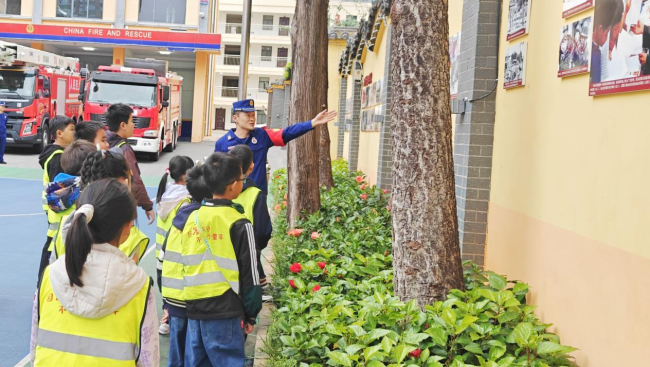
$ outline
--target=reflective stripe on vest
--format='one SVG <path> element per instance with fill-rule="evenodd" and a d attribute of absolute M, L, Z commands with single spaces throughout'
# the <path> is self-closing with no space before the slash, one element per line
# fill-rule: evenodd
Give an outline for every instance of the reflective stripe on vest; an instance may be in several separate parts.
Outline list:
<path fill-rule="evenodd" d="M 173 210 L 168 215 L 163 221 L 159 215 L 157 219 L 156 240 L 156 259 L 160 259 L 160 250 L 161 250 L 166 237 L 173 223 L 173 221 L 177 214 L 180 209 L 191 202 L 191 198 L 185 198 L 175 206 Z M 158 268 L 162 269 L 161 265 L 159 260 Z"/>
<path fill-rule="evenodd" d="M 130 233 L 126 241 L 119 246 L 119 249 L 128 257 L 134 260 L 135 264 L 139 264 L 149 244 L 149 238 L 135 226 L 131 226 Z M 65 240 L 62 236 L 62 231 L 58 231 L 53 241 L 54 245 L 53 250 L 53 255 L 50 259 L 50 264 L 65 254 Z M 67 222 L 68 215 L 62 222 L 63 223 Z"/>
<path fill-rule="evenodd" d="M 184 299 L 188 301 L 222 296 L 229 288 L 239 294 L 239 271 L 236 266 L 237 260 L 230 234 L 231 227 L 236 222 L 246 218 L 236 208 L 228 206 L 209 206 L 205 205 L 193 213 L 192 217 L 198 221 L 200 228 L 197 228 L 195 220 L 188 220 L 182 232 L 181 249 L 183 260 Z M 206 256 L 206 240 L 211 249 L 210 256 Z M 217 262 L 212 255 L 217 256 Z M 217 263 L 223 259 L 224 263 Z"/>
<path fill-rule="evenodd" d="M 249 221 L 254 225 L 254 206 L 261 191 L 258 187 L 251 186 L 242 192 L 233 202 L 240 204 L 244 209 L 244 214 Z"/>
<path fill-rule="evenodd" d="M 183 281 L 183 267 L 181 249 L 182 231 L 177 228 L 172 226 L 169 231 L 165 251 L 160 255 L 164 257 L 161 266 L 161 294 L 164 299 L 172 299 L 180 302 L 184 302 L 183 291 L 184 284 Z"/>
<path fill-rule="evenodd" d="M 43 176 L 43 184 L 42 199 L 42 203 L 43 209 L 46 213 L 49 212 L 49 208 L 46 197 L 46 190 L 47 186 L 51 181 L 49 175 L 49 164 L 53 157 L 58 154 L 63 154 L 63 150 L 55 150 L 45 162 L 43 166 L 44 171 Z"/>
<path fill-rule="evenodd" d="M 145 314 L 147 301 L 152 284 L 149 277 L 138 293 L 128 302 L 115 312 L 98 319 L 85 318 L 71 314 L 64 308 L 53 293 L 51 285 L 49 267 L 45 270 L 39 293 L 39 300 L 38 309 L 39 317 L 34 366 L 125 366 L 134 367 L 139 356 L 141 326 Z"/>

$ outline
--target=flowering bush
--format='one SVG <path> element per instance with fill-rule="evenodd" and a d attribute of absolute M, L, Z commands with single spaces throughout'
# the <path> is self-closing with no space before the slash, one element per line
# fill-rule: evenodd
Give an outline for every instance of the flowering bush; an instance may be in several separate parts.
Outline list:
<path fill-rule="evenodd" d="M 393 295 L 393 279 L 391 239 L 391 223 L 387 193 L 368 185 L 361 197 L 362 174 L 348 174 L 345 161 L 333 161 L 335 187 L 329 191 L 321 190 L 321 210 L 298 223 L 300 230 L 319 233 L 319 240 L 315 241 L 289 230 L 283 212 L 276 216 L 274 224 L 273 250 L 275 254 L 273 285 L 276 305 L 265 348 L 271 358 L 268 365 L 272 367 L 287 366 L 313 367 L 334 366 L 419 366 L 450 367 L 473 366 L 490 367 L 527 366 L 536 367 L 573 365 L 569 353 L 575 349 L 561 345 L 558 337 L 546 330 L 551 325 L 541 323 L 533 312 L 535 307 L 526 304 L 527 285 L 481 269 L 469 262 L 465 263 L 465 291 L 452 290 L 445 300 L 427 306 L 422 311 L 414 301 L 404 303 Z M 286 185 L 286 171 L 278 170 L 270 188 L 273 198 L 283 198 Z"/>

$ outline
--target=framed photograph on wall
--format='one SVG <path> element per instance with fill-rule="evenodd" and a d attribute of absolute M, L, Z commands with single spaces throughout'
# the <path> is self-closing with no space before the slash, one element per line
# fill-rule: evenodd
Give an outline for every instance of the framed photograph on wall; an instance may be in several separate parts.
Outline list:
<path fill-rule="evenodd" d="M 361 108 L 363 108 L 367 107 L 368 103 L 368 96 L 367 91 L 368 93 L 368 88 L 366 88 L 368 87 L 362 88 L 361 104 Z"/>
<path fill-rule="evenodd" d="M 594 0 L 563 0 L 563 12 L 562 17 L 565 18 L 569 17 L 591 8 L 594 4 Z"/>
<path fill-rule="evenodd" d="M 368 106 L 372 106 L 376 104 L 377 103 L 376 94 L 376 83 L 372 83 L 369 87 L 369 101 Z"/>
<path fill-rule="evenodd" d="M 383 79 L 379 79 L 375 84 L 375 86 L 376 94 L 375 92 L 376 98 L 376 103 L 383 103 L 382 99 L 382 95 Z"/>
<path fill-rule="evenodd" d="M 590 49 L 591 45 L 591 28 L 592 18 L 588 17 L 577 21 L 567 25 L 563 26 L 560 34 L 559 55 L 559 60 L 558 77 L 566 77 L 585 73 L 589 72 L 589 66 L 591 55 Z"/>
<path fill-rule="evenodd" d="M 522 42 L 512 46 L 510 46 L 506 51 L 504 82 L 504 89 L 509 89 L 519 87 L 525 85 L 526 69 L 526 62 L 527 42 Z"/>
<path fill-rule="evenodd" d="M 527 34 L 529 33 L 530 14 L 531 4 L 532 0 L 510 0 L 507 37 L 508 41 Z"/>

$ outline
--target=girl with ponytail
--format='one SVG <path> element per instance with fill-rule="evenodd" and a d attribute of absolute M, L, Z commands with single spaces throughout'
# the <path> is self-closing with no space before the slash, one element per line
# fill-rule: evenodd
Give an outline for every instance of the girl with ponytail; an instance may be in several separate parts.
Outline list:
<path fill-rule="evenodd" d="M 118 248 L 128 239 L 136 214 L 136 203 L 127 186 L 114 179 L 103 179 L 87 185 L 77 202 L 78 208 L 73 215 L 66 237 L 66 253 L 45 270 L 35 302 L 32 324 L 32 361 L 34 366 L 60 366 L 115 365 L 128 361 L 137 366 L 159 365 L 157 326 L 157 317 L 151 279 Z"/>
<path fill-rule="evenodd" d="M 194 166 L 194 162 L 190 157 L 184 156 L 175 156 L 170 161 L 167 169 L 160 182 L 156 198 L 157 208 L 156 255 L 158 262 L 157 271 L 159 280 L 161 276 L 162 262 L 161 249 L 178 211 L 184 206 L 190 203 L 191 197 L 186 187 L 187 172 Z M 169 318 L 165 303 L 163 305 L 163 314 L 160 324 L 160 333 L 166 335 L 170 333 Z M 168 183 L 169 176 L 173 179 L 174 183 Z M 158 281 L 160 289 L 161 284 Z"/>

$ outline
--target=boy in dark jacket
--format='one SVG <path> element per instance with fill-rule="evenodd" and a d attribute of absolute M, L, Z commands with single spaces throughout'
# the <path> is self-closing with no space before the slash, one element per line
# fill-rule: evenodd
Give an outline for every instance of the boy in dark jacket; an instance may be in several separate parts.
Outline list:
<path fill-rule="evenodd" d="M 123 151 L 123 155 L 129 165 L 132 175 L 132 191 L 137 201 L 137 204 L 145 211 L 151 225 L 155 219 L 155 213 L 153 210 L 153 204 L 147 193 L 141 177 L 141 172 L 138 165 L 134 150 L 127 141 L 128 138 L 132 137 L 135 126 L 133 122 L 133 109 L 125 104 L 113 104 L 105 111 L 106 122 L 109 129 L 107 136 L 107 140 L 111 148 L 118 147 Z"/>

